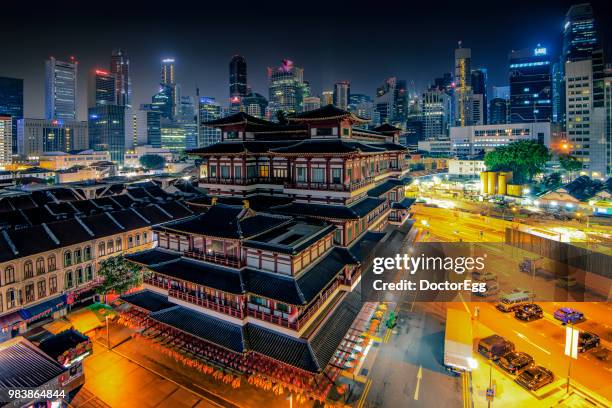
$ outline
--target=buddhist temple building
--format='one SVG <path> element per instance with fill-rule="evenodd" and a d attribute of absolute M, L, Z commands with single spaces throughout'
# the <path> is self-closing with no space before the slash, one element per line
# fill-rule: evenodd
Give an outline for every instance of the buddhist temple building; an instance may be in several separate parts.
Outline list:
<path fill-rule="evenodd" d="M 195 361 L 191 363 L 205 372 L 210 367 L 250 381 L 270 381 L 312 398 L 322 400 L 334 383 L 356 341 L 351 329 L 363 306 L 359 286 L 361 275 L 390 228 L 402 228 L 408 217 L 411 200 L 405 198 L 404 190 L 409 180 L 406 162 L 407 149 L 397 143 L 400 130 L 386 125 L 377 131 L 358 128 L 365 120 L 329 104 L 321 109 L 288 116 L 286 123 L 275 123 L 252 117 L 242 112 L 207 123 L 220 129 L 223 137 L 219 143 L 190 151 L 201 158 L 200 187 L 208 189 L 208 195 L 184 202 L 195 212 L 192 216 L 153 227 L 157 248 L 127 255 L 128 259 L 142 268 L 144 290 L 122 296 L 123 321 L 139 329 L 144 337 L 170 344 Z"/>

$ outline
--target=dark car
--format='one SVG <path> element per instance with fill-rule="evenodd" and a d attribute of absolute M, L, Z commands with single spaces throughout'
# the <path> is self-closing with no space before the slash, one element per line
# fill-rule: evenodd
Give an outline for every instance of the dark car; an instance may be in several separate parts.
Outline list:
<path fill-rule="evenodd" d="M 579 338 L 578 347 L 579 352 L 585 352 L 593 348 L 597 348 L 600 344 L 600 337 L 593 333 L 582 331 L 584 332 L 580 332 Z"/>
<path fill-rule="evenodd" d="M 510 373 L 515 374 L 519 373 L 522 370 L 530 366 L 534 363 L 534 359 L 529 354 L 522 352 L 514 351 L 510 351 L 499 358 L 497 363 L 501 368 Z"/>
<path fill-rule="evenodd" d="M 565 307 L 558 309 L 554 312 L 554 318 L 561 321 L 564 324 L 570 323 L 573 324 L 584 320 L 584 314 L 576 309 Z"/>
<path fill-rule="evenodd" d="M 530 303 L 521 306 L 515 309 L 515 317 L 520 320 L 526 321 L 530 321 L 540 319 L 543 317 L 543 311 L 541 307 L 536 304 Z"/>
<path fill-rule="evenodd" d="M 505 354 L 510 351 L 514 350 L 514 343 L 511 342 L 500 336 L 495 334 L 485 338 L 481 339 L 478 344 L 478 352 L 489 359 L 496 360 L 501 356 Z"/>
<path fill-rule="evenodd" d="M 541 388 L 546 385 L 551 384 L 554 380 L 554 374 L 549 370 L 541 366 L 533 366 L 526 369 L 518 375 L 515 381 L 520 385 L 529 390 L 535 391 Z"/>

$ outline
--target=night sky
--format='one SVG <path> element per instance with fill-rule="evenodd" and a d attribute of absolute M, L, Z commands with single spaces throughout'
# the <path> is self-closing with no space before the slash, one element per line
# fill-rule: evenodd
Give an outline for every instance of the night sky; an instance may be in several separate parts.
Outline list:
<path fill-rule="evenodd" d="M 560 52 L 563 17 L 571 1 L 436 1 L 333 1 L 305 0 L 301 1 L 201 1 L 191 4 L 181 1 L 150 2 L 96 1 L 87 5 L 62 1 L 47 2 L 43 5 L 27 6 L 25 1 L 4 3 L 0 35 L 2 42 L 1 75 L 25 79 L 25 116 L 38 118 L 44 114 L 44 60 L 52 55 L 61 60 L 75 54 L 79 62 L 79 118 L 84 121 L 86 114 L 87 72 L 95 67 L 108 68 L 112 48 L 123 48 L 130 57 L 134 107 L 148 101 L 158 88 L 160 59 L 171 56 L 176 57 L 177 81 L 182 85 L 183 94 L 194 95 L 197 83 L 201 95 L 213 96 L 226 106 L 228 98 L 228 62 L 236 52 L 246 57 L 248 65 L 248 81 L 253 90 L 267 96 L 266 66 L 279 66 L 281 58 L 289 58 L 305 70 L 304 76 L 316 94 L 339 80 L 351 80 L 351 92 L 373 95 L 377 86 L 389 75 L 407 79 L 412 90 L 420 91 L 437 76 L 453 70 L 453 51 L 459 39 L 472 50 L 472 67 L 487 67 L 489 72 L 489 86 L 507 84 L 507 56 L 510 50 L 535 46 L 539 42 L 555 55 Z M 605 42 L 609 51 L 612 16 L 610 0 L 594 0 L 593 4 L 599 25 L 604 27 Z"/>

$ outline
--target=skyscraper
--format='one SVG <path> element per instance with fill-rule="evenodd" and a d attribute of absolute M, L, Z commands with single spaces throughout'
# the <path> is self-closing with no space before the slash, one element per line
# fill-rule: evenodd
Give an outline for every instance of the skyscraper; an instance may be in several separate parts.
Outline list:
<path fill-rule="evenodd" d="M 334 105 L 340 109 L 347 110 L 350 96 L 350 81 L 341 81 L 334 84 L 334 91 L 333 95 Z"/>
<path fill-rule="evenodd" d="M 349 97 L 349 103 L 348 110 L 353 113 L 359 117 L 372 120 L 373 118 L 374 105 L 370 96 L 363 94 L 350 94 Z"/>
<path fill-rule="evenodd" d="M 426 139 L 436 138 L 448 135 L 450 107 L 450 98 L 445 91 L 435 88 L 433 88 L 423 93 L 421 100 L 421 109 L 423 128 L 423 134 Z"/>
<path fill-rule="evenodd" d="M 239 55 L 234 55 L 230 61 L 229 66 L 229 82 L 230 104 L 235 105 L 240 104 L 243 97 L 247 95 L 247 64 L 245 58 Z"/>
<path fill-rule="evenodd" d="M 547 54 L 547 49 L 538 45 L 535 49 L 527 49 L 511 52 L 509 60 L 510 106 L 510 123 L 542 122 L 551 121 L 552 115 L 552 80 L 550 59 Z"/>
<path fill-rule="evenodd" d="M 601 46 L 598 34 L 592 7 L 590 3 L 581 3 L 583 4 L 572 5 L 568 10 L 565 17 L 563 36 L 562 62 L 583 60 L 590 58 L 594 50 L 598 50 Z"/>
<path fill-rule="evenodd" d="M 332 90 L 323 90 L 321 94 L 321 105 L 324 106 L 331 104 L 335 103 L 334 102 L 333 95 L 334 97 L 334 91 Z"/>
<path fill-rule="evenodd" d="M 174 105 L 175 87 L 171 85 L 163 85 L 163 83 L 160 87 L 160 91 L 152 97 L 152 101 L 151 105 L 154 110 L 158 110 L 164 119 L 173 120 L 174 118 L 174 113 L 175 109 Z"/>
<path fill-rule="evenodd" d="M 508 100 L 501 98 L 493 98 L 490 103 L 490 107 L 489 124 L 506 124 L 508 120 Z"/>
<path fill-rule="evenodd" d="M 244 98 L 243 96 L 242 104 L 244 111 L 250 115 L 260 118 L 265 118 L 266 110 L 268 106 L 268 102 L 266 98 L 262 95 L 258 93 L 253 92 L 249 92 Z"/>
<path fill-rule="evenodd" d="M 610 131 L 607 127 L 607 113 L 604 101 L 596 101 L 594 97 L 596 80 L 595 76 L 597 69 L 593 58 L 576 61 L 569 61 L 565 63 L 566 120 L 566 124 L 569 152 L 573 156 L 582 161 L 584 170 L 593 178 L 604 178 L 609 171 L 610 165 Z"/>
<path fill-rule="evenodd" d="M 136 123 L 137 135 L 136 139 L 139 145 L 149 145 L 155 148 L 161 148 L 161 115 L 159 111 L 149 109 L 147 105 L 143 105 L 136 113 Z"/>
<path fill-rule="evenodd" d="M 482 100 L 482 102 L 480 115 L 481 119 L 481 123 L 477 123 L 478 121 L 472 124 L 486 124 L 488 115 L 487 114 L 488 99 L 487 96 L 487 76 L 488 76 L 486 68 L 479 68 L 471 71 L 471 76 L 472 90 L 474 95 L 482 95 L 482 98 L 477 98 Z"/>
<path fill-rule="evenodd" d="M 386 79 L 381 86 L 377 88 L 375 101 L 374 103 L 375 113 L 378 117 L 381 123 L 386 123 L 397 124 L 403 128 L 405 124 L 408 107 L 408 96 L 405 80 L 399 80 L 395 77 L 391 77 Z"/>
<path fill-rule="evenodd" d="M 194 98 L 190 96 L 181 96 L 179 109 L 179 113 L 176 119 L 177 124 L 183 129 L 185 138 L 185 144 L 182 149 L 192 149 L 197 147 L 198 132 L 197 117 L 195 110 Z"/>
<path fill-rule="evenodd" d="M 221 106 L 216 102 L 215 98 L 209 97 L 200 97 L 198 101 L 198 147 L 204 147 L 219 142 L 221 139 L 221 132 L 218 128 L 210 127 L 203 123 L 221 118 Z"/>
<path fill-rule="evenodd" d="M 0 115 L 0 168 L 6 165 L 11 164 L 12 160 L 12 117 L 7 115 Z"/>
<path fill-rule="evenodd" d="M 268 67 L 269 103 L 268 108 L 273 120 L 276 118 L 276 112 L 281 111 L 288 113 L 294 113 L 301 112 L 302 108 L 304 93 L 308 88 L 303 79 L 303 69 L 295 66 L 292 60 L 284 59 L 280 67 L 274 69 Z"/>
<path fill-rule="evenodd" d="M 107 71 L 99 69 L 95 69 L 90 72 L 88 83 L 89 81 L 88 92 L 88 107 L 92 107 L 102 105 L 116 105 L 116 75 Z"/>
<path fill-rule="evenodd" d="M 321 107 L 321 101 L 319 97 L 313 96 L 315 97 L 308 97 L 304 98 L 303 103 L 303 110 L 304 112 L 318 109 Z"/>
<path fill-rule="evenodd" d="M 455 126 L 466 126 L 471 125 L 471 98 L 472 94 L 471 79 L 471 49 L 467 48 L 463 48 L 461 40 L 455 52 L 455 87 L 454 91 L 455 101 Z"/>
<path fill-rule="evenodd" d="M 131 82 L 129 66 L 129 59 L 122 49 L 114 50 L 111 56 L 110 67 L 110 73 L 115 75 L 115 81 L 116 104 L 121 105 L 131 106 Z"/>
<path fill-rule="evenodd" d="M 161 85 L 171 85 L 175 84 L 175 69 L 174 65 L 175 63 L 175 58 L 162 58 L 161 73 Z"/>
<path fill-rule="evenodd" d="M 46 118 L 71 121 L 76 120 L 77 112 L 77 105 L 76 101 L 77 91 L 77 73 L 78 63 L 74 57 L 70 57 L 69 61 L 61 61 L 51 56 L 46 62 L 45 102 Z"/>
<path fill-rule="evenodd" d="M 160 84 L 161 88 L 160 92 L 164 94 L 163 98 L 167 98 L 166 105 L 162 111 L 162 117 L 173 121 L 178 112 L 178 108 L 180 103 L 180 88 L 176 82 L 175 75 L 175 58 L 165 58 L 162 60 L 161 71 L 161 80 Z M 153 97 L 154 99 L 159 93 Z M 154 100 L 153 103 L 157 103 Z"/>
<path fill-rule="evenodd" d="M 130 109 L 126 106 L 116 105 L 99 105 L 88 109 L 88 121 L 89 139 L 90 147 L 96 149 L 109 151 L 112 161 L 123 163 L 125 151 L 134 147 L 133 122 L 133 116 Z"/>
<path fill-rule="evenodd" d="M 17 121 L 23 118 L 23 79 L 0 77 L 0 115 L 12 117 L 12 128 L 11 132 L 12 138 L 11 145 L 13 154 L 17 154 Z"/>

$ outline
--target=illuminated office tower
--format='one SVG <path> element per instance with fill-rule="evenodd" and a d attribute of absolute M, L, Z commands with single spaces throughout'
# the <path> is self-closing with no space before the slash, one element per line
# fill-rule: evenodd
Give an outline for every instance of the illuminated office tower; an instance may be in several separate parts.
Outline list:
<path fill-rule="evenodd" d="M 216 102 L 215 98 L 207 97 L 200 97 L 198 101 L 198 147 L 204 147 L 219 142 L 221 139 L 221 131 L 217 128 L 205 125 L 203 123 L 221 118 L 221 112 L 222 114 L 221 106 Z"/>
<path fill-rule="evenodd" d="M 547 49 L 538 45 L 535 49 L 525 49 L 511 52 L 509 62 L 510 106 L 509 112 L 510 116 L 510 123 L 550 122 L 552 118 L 552 76 L 550 59 L 547 53 Z"/>
<path fill-rule="evenodd" d="M 116 79 L 115 75 L 107 71 L 99 69 L 93 69 L 89 76 L 88 97 L 88 107 L 92 107 L 102 105 L 116 105 Z"/>
<path fill-rule="evenodd" d="M 423 125 L 423 136 L 427 139 L 437 138 L 448 135 L 450 108 L 451 100 L 444 90 L 433 88 L 422 94 L 421 103 L 421 114 Z"/>
<path fill-rule="evenodd" d="M 293 61 L 284 58 L 280 67 L 276 69 L 268 68 L 269 104 L 269 110 L 274 120 L 278 111 L 282 111 L 286 113 L 297 113 L 302 111 L 304 93 L 308 91 L 308 87 L 303 78 L 303 69 L 295 66 Z"/>
<path fill-rule="evenodd" d="M 243 99 L 247 94 L 247 64 L 245 58 L 239 55 L 234 55 L 230 61 L 229 68 L 229 82 L 230 104 L 234 107 L 239 107 Z"/>
<path fill-rule="evenodd" d="M 10 116 L 0 115 L 0 168 L 12 163 L 12 117 Z"/>
<path fill-rule="evenodd" d="M 341 81 L 334 84 L 333 103 L 336 107 L 347 111 L 350 95 L 350 81 Z"/>
<path fill-rule="evenodd" d="M 69 61 L 61 61 L 51 56 L 46 62 L 45 97 L 45 110 L 47 119 L 54 119 L 70 121 L 76 120 L 77 112 L 77 105 L 76 101 L 77 93 L 77 73 L 78 63 L 74 57 L 70 57 Z"/>
<path fill-rule="evenodd" d="M 334 102 L 334 91 L 332 90 L 323 90 L 321 94 L 321 105 L 324 106 L 335 103 Z"/>
<path fill-rule="evenodd" d="M 455 52 L 455 87 L 454 91 L 455 101 L 455 126 L 466 126 L 471 125 L 472 111 L 472 107 L 471 66 L 471 49 L 467 48 L 463 48 L 461 40 Z"/>
<path fill-rule="evenodd" d="M 115 75 L 115 93 L 116 95 L 115 99 L 117 105 L 122 105 L 131 106 L 131 82 L 129 65 L 129 59 L 123 50 L 114 50 L 111 56 L 110 69 L 111 74 Z"/>
<path fill-rule="evenodd" d="M 130 108 L 126 106 L 116 105 L 99 105 L 88 109 L 88 126 L 90 147 L 99 150 L 108 150 L 113 162 L 123 163 L 125 151 L 133 148 L 134 140 L 134 136 L 133 115 Z"/>
<path fill-rule="evenodd" d="M 266 112 L 268 105 L 268 100 L 262 95 L 258 93 L 250 92 L 242 99 L 242 105 L 245 112 L 252 116 L 260 118 L 265 118 Z"/>
<path fill-rule="evenodd" d="M 11 142 L 13 155 L 17 153 L 17 121 L 23 118 L 23 79 L 4 77 L 0 77 L 0 115 L 5 116 L 10 116 L 12 120 L 12 140 Z"/>
<path fill-rule="evenodd" d="M 303 110 L 304 112 L 319 109 L 321 106 L 321 102 L 320 98 L 315 96 L 314 97 L 310 96 L 312 97 L 308 97 L 304 98 L 303 105 Z"/>

